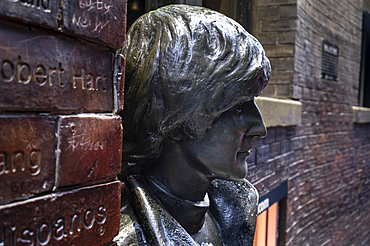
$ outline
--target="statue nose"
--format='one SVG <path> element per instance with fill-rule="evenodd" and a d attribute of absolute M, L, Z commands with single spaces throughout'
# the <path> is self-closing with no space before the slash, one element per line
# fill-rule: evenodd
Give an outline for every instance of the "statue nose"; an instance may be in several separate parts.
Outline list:
<path fill-rule="evenodd" d="M 261 116 L 261 120 L 257 122 L 253 125 L 252 126 L 248 134 L 254 137 L 260 137 L 262 138 L 266 136 L 267 132 L 265 125 Z"/>
<path fill-rule="evenodd" d="M 252 118 L 252 122 L 249 127 L 249 128 L 245 134 L 249 136 L 256 137 L 260 137 L 262 138 L 266 136 L 267 132 L 266 127 L 261 114 L 257 106 L 253 100 L 253 104 L 250 111 L 249 112 L 250 117 Z"/>

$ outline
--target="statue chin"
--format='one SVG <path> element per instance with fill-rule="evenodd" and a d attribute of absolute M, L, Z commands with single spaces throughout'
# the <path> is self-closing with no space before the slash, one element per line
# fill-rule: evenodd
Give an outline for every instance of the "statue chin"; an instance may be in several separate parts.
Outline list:
<path fill-rule="evenodd" d="M 118 245 L 253 245 L 258 199 L 258 191 L 245 179 L 248 170 L 247 161 L 254 137 L 265 137 L 266 128 L 258 108 L 253 99 L 261 93 L 267 84 L 271 72 L 270 64 L 260 43 L 233 20 L 217 12 L 201 7 L 181 5 L 170 5 L 148 13 L 138 19 L 129 30 L 124 48 L 120 51 L 126 62 L 125 87 L 125 108 L 121 113 L 124 129 L 123 166 L 121 175 L 125 185 L 122 191 L 122 201 L 120 231 L 115 240 Z"/>

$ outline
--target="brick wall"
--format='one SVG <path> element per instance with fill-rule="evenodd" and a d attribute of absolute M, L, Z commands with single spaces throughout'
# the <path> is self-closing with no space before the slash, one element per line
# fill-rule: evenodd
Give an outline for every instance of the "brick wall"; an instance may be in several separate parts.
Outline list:
<path fill-rule="evenodd" d="M 352 124 L 352 106 L 357 104 L 358 85 L 360 68 L 362 15 L 362 1 L 337 0 L 306 0 L 298 1 L 295 11 L 289 13 L 296 13 L 296 33 L 286 35 L 294 37 L 294 52 L 289 61 L 284 58 L 271 56 L 270 47 L 280 47 L 279 31 L 260 28 L 268 19 L 281 18 L 281 14 L 278 10 L 283 6 L 290 6 L 288 1 L 256 0 L 257 31 L 254 35 L 261 41 L 272 61 L 272 75 L 271 83 L 273 92 L 267 91 L 265 95 L 278 97 L 282 95 L 277 89 L 277 76 L 283 76 L 279 69 L 285 67 L 287 80 L 292 87 L 288 97 L 298 100 L 302 103 L 302 124 L 286 128 L 270 128 L 265 139 L 255 141 L 255 157 L 250 169 L 249 179 L 254 183 L 262 196 L 281 183 L 283 179 L 288 179 L 288 190 L 286 228 L 286 245 L 370 245 L 370 217 L 369 213 L 370 201 L 370 124 Z M 334 82 L 321 79 L 322 42 L 323 38 L 339 46 L 339 80 Z M 294 72 L 289 71 L 293 66 Z M 274 157 L 275 152 L 280 154 Z"/>
<path fill-rule="evenodd" d="M 269 85 L 263 93 L 263 96 L 282 98 L 291 98 L 293 94 L 293 84 L 294 52 L 294 46 L 297 27 L 297 0 L 255 0 L 254 19 L 254 28 L 253 34 L 263 45 L 267 55 L 270 60 L 272 68 L 272 72 Z"/>
<path fill-rule="evenodd" d="M 122 155 L 122 127 L 121 118 L 114 113 L 122 109 L 123 77 L 118 80 L 119 72 L 118 59 L 114 60 L 115 50 L 123 45 L 125 38 L 126 14 L 126 1 L 105 0 L 101 1 L 62 1 L 56 0 L 34 1 L 11 1 L 5 0 L 0 2 L 0 188 L 0 245 L 110 245 L 113 238 L 118 234 L 120 217 L 121 182 L 116 178 L 121 169 Z M 115 61 L 117 66 L 113 67 Z"/>

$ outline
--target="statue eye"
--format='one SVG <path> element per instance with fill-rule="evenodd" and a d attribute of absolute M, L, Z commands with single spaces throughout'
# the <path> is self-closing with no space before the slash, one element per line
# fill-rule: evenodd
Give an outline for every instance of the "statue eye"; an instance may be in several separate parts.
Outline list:
<path fill-rule="evenodd" d="M 239 114 L 242 112 L 242 108 L 243 102 L 239 103 L 239 104 L 235 106 L 233 110 Z"/>

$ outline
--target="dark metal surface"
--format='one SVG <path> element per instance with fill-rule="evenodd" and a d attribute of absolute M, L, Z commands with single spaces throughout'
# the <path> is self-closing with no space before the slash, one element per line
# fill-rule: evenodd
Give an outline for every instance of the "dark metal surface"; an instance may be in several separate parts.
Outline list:
<path fill-rule="evenodd" d="M 74 116 L 61 116 L 58 122 L 58 134 L 59 138 L 58 145 L 58 186 L 65 186 L 77 184 L 106 177 L 111 177 L 115 176 L 119 173 L 121 168 L 122 146 L 122 126 L 120 117 L 110 115 L 88 114 L 81 114 Z"/>
<path fill-rule="evenodd" d="M 327 40 L 322 40 L 322 57 L 321 64 L 322 62 L 321 69 L 321 79 L 323 79 L 331 81 L 338 81 L 339 63 L 339 53 L 340 49 L 338 45 L 335 45 L 331 43 Z"/>
<path fill-rule="evenodd" d="M 66 192 L 51 194 L 21 202 L 0 206 L 0 245 L 15 245 L 19 243 L 30 245 L 100 245 L 112 241 L 113 237 L 118 233 L 119 226 L 120 194 L 120 182 L 116 181 L 110 183 L 81 188 Z"/>
<path fill-rule="evenodd" d="M 112 60 L 110 52 L 89 47 L 71 40 L 66 40 L 44 33 L 35 32 L 25 28 L 0 22 L 0 89 L 2 93 L 0 100 L 0 108 L 8 110 L 26 110 L 96 112 L 112 112 L 113 108 L 112 81 Z"/>
<path fill-rule="evenodd" d="M 115 95 L 114 101 L 114 105 L 115 113 L 117 113 L 123 110 L 124 106 L 124 92 L 125 72 L 125 61 L 124 57 L 116 53 L 114 63 L 115 61 L 114 68 L 114 97 Z"/>
<path fill-rule="evenodd" d="M 260 95 L 267 83 L 271 72 L 270 64 L 260 43 L 233 20 L 219 13 L 204 8 L 182 5 L 171 5 L 152 11 L 138 19 L 129 29 L 125 46 L 121 51 L 126 61 L 125 94 L 125 107 L 121 114 L 123 118 L 125 140 L 124 144 L 122 177 L 128 187 L 121 212 L 121 230 L 116 239 L 119 245 L 252 245 L 255 227 L 258 195 L 257 191 L 245 178 L 248 170 L 247 161 L 254 137 L 262 137 L 266 135 L 266 129 L 261 115 L 252 98 Z"/>
<path fill-rule="evenodd" d="M 58 0 L 2 0 L 0 3 L 0 14 L 5 16 L 14 18 L 32 23 L 49 26 L 55 29 L 58 27 L 58 9 L 60 1 Z"/>
<path fill-rule="evenodd" d="M 256 96 L 260 95 L 267 83 L 270 72 L 270 64 L 260 43 L 243 29 L 243 27 L 231 19 L 217 12 L 204 8 L 181 5 L 172 5 L 150 12 L 139 19 L 131 26 L 127 36 L 127 42 L 122 52 L 126 60 L 125 93 L 125 107 L 123 114 L 125 140 L 124 145 L 130 151 L 123 157 L 131 163 L 138 163 L 137 158 L 156 158 L 164 137 L 168 135 L 172 138 L 180 138 L 182 131 L 194 138 L 202 136 L 215 119 L 223 113 L 240 103 L 252 100 Z"/>
<path fill-rule="evenodd" d="M 55 176 L 55 122 L 53 117 L 0 116 L 0 201 L 15 198 L 26 197 L 32 194 L 44 192 L 51 190 L 54 184 Z"/>
<path fill-rule="evenodd" d="M 125 38 L 126 24 L 126 1 L 116 0 L 66 0 L 64 3 L 64 14 L 63 18 L 64 28 L 68 31 L 96 40 L 100 40 L 115 48 L 119 48 L 123 46 Z"/>

